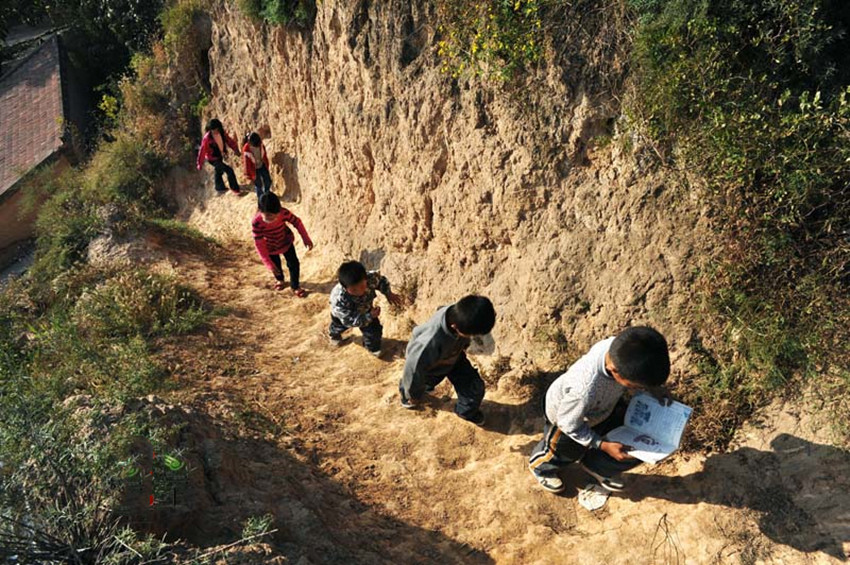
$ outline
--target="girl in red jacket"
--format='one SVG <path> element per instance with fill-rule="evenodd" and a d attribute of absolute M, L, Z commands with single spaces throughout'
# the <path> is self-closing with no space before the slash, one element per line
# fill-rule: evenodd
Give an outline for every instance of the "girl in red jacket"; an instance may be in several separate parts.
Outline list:
<path fill-rule="evenodd" d="M 294 294 L 300 298 L 306 297 L 306 293 L 300 286 L 300 263 L 295 250 L 293 233 L 286 224 L 290 223 L 296 228 L 308 250 L 314 247 L 301 220 L 287 209 L 282 207 L 279 198 L 273 193 L 269 192 L 261 195 L 259 199 L 258 213 L 252 222 L 252 230 L 256 248 L 261 260 L 274 275 L 277 280 L 276 289 L 281 290 L 285 287 L 280 254 L 284 256 L 290 275 L 290 286 Z"/>
<path fill-rule="evenodd" d="M 233 169 L 223 162 L 229 146 L 236 154 L 240 150 L 237 144 L 225 131 L 219 119 L 212 118 L 207 124 L 205 129 L 206 133 L 203 138 L 197 160 L 197 169 L 201 170 L 202 166 L 205 161 L 209 162 L 214 168 L 215 189 L 220 193 L 226 192 L 226 188 L 222 176 L 227 176 L 231 191 L 236 194 L 240 194 L 240 188 Z"/>
<path fill-rule="evenodd" d="M 254 132 L 246 136 L 246 141 L 242 149 L 244 168 L 245 174 L 254 184 L 258 199 L 265 193 L 270 192 L 272 184 L 269 168 L 269 163 L 266 150 L 259 134 Z"/>

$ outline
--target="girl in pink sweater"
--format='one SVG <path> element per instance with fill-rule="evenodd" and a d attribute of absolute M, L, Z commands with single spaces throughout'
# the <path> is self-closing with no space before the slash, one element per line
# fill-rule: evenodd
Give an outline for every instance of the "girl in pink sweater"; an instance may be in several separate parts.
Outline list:
<path fill-rule="evenodd" d="M 269 192 L 261 195 L 259 199 L 259 210 L 252 222 L 252 230 L 256 249 L 261 259 L 268 269 L 272 271 L 277 281 L 275 289 L 282 290 L 285 286 L 280 255 L 284 256 L 290 275 L 290 286 L 294 294 L 302 299 L 307 294 L 300 286 L 300 263 L 295 250 L 293 233 L 286 224 L 291 224 L 296 228 L 308 250 L 313 249 L 313 244 L 301 220 L 287 209 L 282 207 L 279 198 L 273 193 Z"/>

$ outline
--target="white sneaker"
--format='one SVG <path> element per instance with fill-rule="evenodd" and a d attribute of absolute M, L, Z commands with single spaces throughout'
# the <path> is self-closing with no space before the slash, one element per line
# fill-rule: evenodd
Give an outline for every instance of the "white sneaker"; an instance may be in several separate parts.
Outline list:
<path fill-rule="evenodd" d="M 541 486 L 541 487 L 550 492 L 555 493 L 559 493 L 564 490 L 564 486 L 563 482 L 560 478 L 556 477 L 543 476 L 538 474 L 530 467 L 529 468 L 530 472 Z"/>

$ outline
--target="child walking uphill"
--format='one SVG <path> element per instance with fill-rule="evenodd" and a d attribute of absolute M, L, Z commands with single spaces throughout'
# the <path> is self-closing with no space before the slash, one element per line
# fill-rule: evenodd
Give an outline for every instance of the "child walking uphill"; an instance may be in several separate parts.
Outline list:
<path fill-rule="evenodd" d="M 201 170 L 204 162 L 209 162 L 214 168 L 215 189 L 219 193 L 223 193 L 227 190 L 224 184 L 223 176 L 227 176 L 231 192 L 235 194 L 242 194 L 233 169 L 224 162 L 228 147 L 236 153 L 240 152 L 237 144 L 225 131 L 221 123 L 218 119 L 213 118 L 207 123 L 197 159 L 197 170 Z"/>
<path fill-rule="evenodd" d="M 272 184 L 269 168 L 269 163 L 266 150 L 259 133 L 253 132 L 246 136 L 244 145 L 242 149 L 244 169 L 246 176 L 254 183 L 255 189 L 258 199 L 265 193 L 270 192 Z"/>
<path fill-rule="evenodd" d="M 377 290 L 385 295 L 390 303 L 397 306 L 402 305 L 403 299 L 391 291 L 390 282 L 376 271 L 367 272 L 364 266 L 356 260 L 342 263 L 338 270 L 338 283 L 332 290 L 330 295 L 331 319 L 329 330 L 329 338 L 332 345 L 339 346 L 344 342 L 342 335 L 346 330 L 355 327 L 360 328 L 363 338 L 363 344 L 370 353 L 377 357 L 381 355 L 382 327 L 379 318 L 382 309 L 374 306 Z"/>
<path fill-rule="evenodd" d="M 399 386 L 402 407 L 414 408 L 425 392 L 430 392 L 446 377 L 450 380 L 458 397 L 455 409 L 456 415 L 477 425 L 484 425 L 484 416 L 480 408 L 485 392 L 484 383 L 476 369 L 472 366 L 465 353 L 471 342 L 471 336 L 489 334 L 495 324 L 495 310 L 490 300 L 486 297 L 471 295 L 450 306 L 440 308 L 426 323 L 415 328 L 407 348 L 403 376 Z"/>
<path fill-rule="evenodd" d="M 259 210 L 252 222 L 252 230 L 255 244 L 258 254 L 268 269 L 272 271 L 277 281 L 275 288 L 280 291 L 285 287 L 280 254 L 284 256 L 290 275 L 290 286 L 293 292 L 297 297 L 302 298 L 306 296 L 306 292 L 300 287 L 300 263 L 295 250 L 293 233 L 286 224 L 290 223 L 296 228 L 308 250 L 313 249 L 313 244 L 301 220 L 287 209 L 282 207 L 279 198 L 273 193 L 265 193 L 259 197 Z"/>
<path fill-rule="evenodd" d="M 544 489 L 556 493 L 561 492 L 565 486 L 556 473 L 562 468 L 577 461 L 607 491 L 621 491 L 624 487 L 620 474 L 637 466 L 641 462 L 629 455 L 630 446 L 605 440 L 604 434 L 623 424 L 623 414 L 613 410 L 626 390 L 645 390 L 657 396 L 666 396 L 662 388 L 669 375 L 670 365 L 666 340 L 660 333 L 650 327 L 630 327 L 615 337 L 598 342 L 550 386 L 546 394 L 544 436 L 535 448 L 529 460 L 529 467 L 533 475 Z"/>

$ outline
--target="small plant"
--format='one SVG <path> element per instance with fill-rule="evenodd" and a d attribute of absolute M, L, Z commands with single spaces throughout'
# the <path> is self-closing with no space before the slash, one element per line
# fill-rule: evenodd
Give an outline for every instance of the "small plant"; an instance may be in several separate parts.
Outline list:
<path fill-rule="evenodd" d="M 265 21 L 273 25 L 292 25 L 303 28 L 311 26 L 316 14 L 316 0 L 237 0 L 237 6 L 243 14 L 252 19 Z"/>
<path fill-rule="evenodd" d="M 274 518 L 273 514 L 266 514 L 262 516 L 253 516 L 248 518 L 243 524 L 242 537 L 244 539 L 250 538 L 265 534 L 270 531 Z"/>

